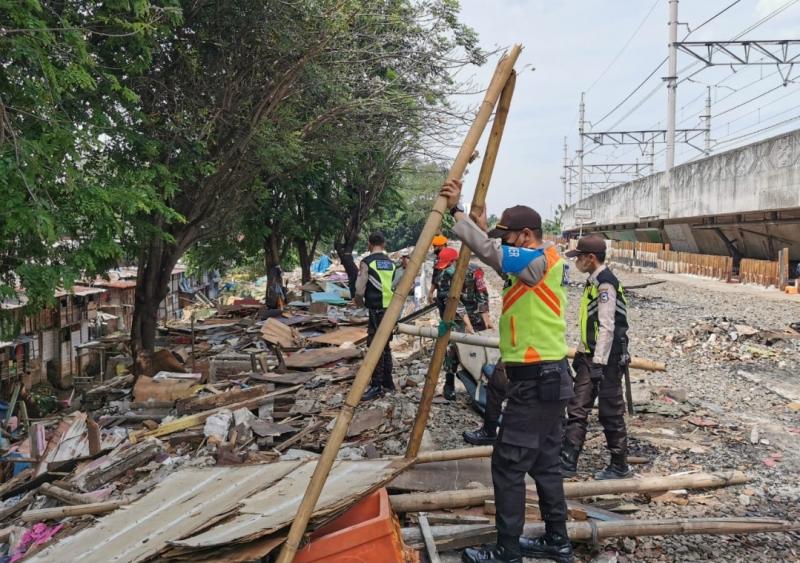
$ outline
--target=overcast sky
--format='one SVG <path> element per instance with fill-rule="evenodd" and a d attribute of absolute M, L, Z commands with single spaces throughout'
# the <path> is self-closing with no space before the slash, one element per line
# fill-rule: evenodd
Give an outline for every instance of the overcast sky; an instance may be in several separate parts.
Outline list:
<path fill-rule="evenodd" d="M 499 215 L 503 208 L 519 203 L 532 206 L 547 217 L 563 199 L 562 176 L 563 138 L 567 136 L 571 158 L 577 145 L 577 116 L 581 90 L 586 92 L 587 120 L 595 123 L 644 80 L 667 55 L 668 0 L 462 0 L 462 20 L 477 31 L 486 50 L 522 42 L 524 49 L 516 68 L 523 69 L 518 78 L 511 108 L 488 197 L 489 211 Z M 800 81 L 766 92 L 783 84 L 776 66 L 738 67 L 735 74 L 730 67 L 709 67 L 678 86 L 678 128 L 697 128 L 704 108 L 706 85 L 712 85 L 712 137 L 718 144 L 717 153 L 800 126 L 800 120 L 736 141 L 739 137 L 800 115 Z M 800 0 L 741 0 L 723 14 L 690 35 L 687 40 L 729 40 L 780 8 L 786 8 L 741 39 L 800 39 Z M 667 73 L 666 63 L 626 104 L 595 127 L 595 131 L 661 129 L 666 127 L 666 90 L 661 80 Z M 678 20 L 693 29 L 735 0 L 680 0 Z M 645 159 L 636 147 L 627 147 L 598 149 L 586 157 L 586 163 L 629 162 Z M 475 82 L 486 87 L 496 64 L 496 57 L 472 75 Z M 677 147 L 676 164 L 698 157 L 699 151 L 681 144 Z M 465 180 L 465 200 L 470 202 L 479 167 L 477 163 Z M 663 145 L 656 145 L 656 169 L 664 167 Z M 688 55 L 678 54 L 678 71 L 694 62 Z M 702 68 L 699 64 L 679 74 L 680 79 Z M 686 25 L 679 26 L 679 40 L 688 33 Z M 457 103 L 476 103 L 480 98 L 460 99 Z M 798 67 L 789 78 L 800 78 Z M 762 94 L 757 100 L 732 108 Z M 484 151 L 485 137 L 478 146 Z"/>

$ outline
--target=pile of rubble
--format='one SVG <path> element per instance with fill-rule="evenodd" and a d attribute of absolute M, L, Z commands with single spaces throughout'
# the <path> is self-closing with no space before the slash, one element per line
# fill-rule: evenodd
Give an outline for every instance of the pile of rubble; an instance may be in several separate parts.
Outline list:
<path fill-rule="evenodd" d="M 788 328 L 784 331 L 758 329 L 741 320 L 730 319 L 726 317 L 705 317 L 692 323 L 688 331 L 680 333 L 667 333 L 664 337 L 665 343 L 672 346 L 670 357 L 676 357 L 688 355 L 696 356 L 710 362 L 723 362 L 733 360 L 745 362 L 761 358 L 774 358 L 779 360 L 784 356 L 800 350 L 800 333 Z"/>

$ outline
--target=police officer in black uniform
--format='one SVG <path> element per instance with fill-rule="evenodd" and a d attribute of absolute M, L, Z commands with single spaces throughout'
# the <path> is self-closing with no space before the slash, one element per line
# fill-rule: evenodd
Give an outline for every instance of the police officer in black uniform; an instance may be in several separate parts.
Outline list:
<path fill-rule="evenodd" d="M 560 467 L 561 426 L 566 400 L 572 396 L 571 381 L 566 360 L 565 320 L 566 296 L 563 290 L 563 261 L 553 245 L 542 241 L 540 215 L 527 206 L 516 206 L 504 211 L 499 224 L 487 235 L 484 217 L 479 219 L 480 225 L 467 216 L 459 205 L 461 181 L 450 179 L 444 185 L 440 194 L 446 198 L 456 221 L 453 231 L 483 262 L 497 271 L 509 275 L 503 294 L 503 309 L 500 320 L 500 350 L 509 381 L 507 402 L 492 459 L 492 474 L 496 506 L 497 544 L 478 548 L 468 548 L 461 555 L 465 563 L 499 562 L 521 563 L 522 555 L 570 563 L 574 561 L 572 547 L 567 535 L 566 522 L 567 513 Z M 547 533 L 537 538 L 521 537 L 525 520 L 525 474 L 531 475 L 536 483 L 540 509 Z"/>
<path fill-rule="evenodd" d="M 626 478 L 633 474 L 627 463 L 627 432 L 624 418 L 625 408 L 622 385 L 624 373 L 630 359 L 627 348 L 628 338 L 627 302 L 622 284 L 605 264 L 606 243 L 604 239 L 594 234 L 579 239 L 576 249 L 565 253 L 568 257 L 575 258 L 577 269 L 589 275 L 580 305 L 579 319 L 582 341 L 572 363 L 575 370 L 574 396 L 567 406 L 568 418 L 562 450 L 562 471 L 567 477 L 576 475 L 578 459 L 586 437 L 588 417 L 596 399 L 598 398 L 599 418 L 605 434 L 610 457 L 610 465 L 594 475 L 597 480 Z"/>

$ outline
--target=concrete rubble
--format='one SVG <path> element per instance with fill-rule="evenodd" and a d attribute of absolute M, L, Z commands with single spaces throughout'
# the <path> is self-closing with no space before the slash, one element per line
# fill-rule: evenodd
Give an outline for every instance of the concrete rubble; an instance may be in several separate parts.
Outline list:
<path fill-rule="evenodd" d="M 119 561 L 179 559 L 257 560 L 277 553 L 293 508 L 274 514 L 265 509 L 281 481 L 291 494 L 302 496 L 308 476 L 345 401 L 364 349 L 366 313 L 345 299 L 346 276 L 337 264 L 304 286 L 297 272 L 289 274 L 290 303 L 284 311 L 266 310 L 260 302 L 264 285 L 233 280 L 217 301 L 205 299 L 185 308 L 183 318 L 163 324 L 151 372 L 134 378 L 123 335 L 110 335 L 101 343 L 110 350 L 108 376 L 26 421 L 10 410 L 3 425 L 0 496 L 0 561 L 51 561 L 58 549 L 122 526 L 132 539 L 148 527 L 160 494 L 166 507 L 177 492 L 201 481 L 191 517 L 174 514 L 174 533 L 161 532 L 150 546 L 121 554 Z M 798 531 L 774 534 L 649 536 L 672 519 L 761 518 L 762 530 L 795 529 L 800 515 L 800 380 L 800 334 L 789 326 L 800 318 L 800 304 L 785 301 L 741 302 L 734 293 L 690 290 L 675 282 L 648 285 L 649 276 L 622 272 L 624 284 L 645 286 L 629 291 L 632 349 L 636 355 L 668 362 L 667 373 L 633 372 L 635 416 L 627 418 L 637 478 L 726 472 L 747 477 L 724 488 L 690 488 L 595 494 L 570 501 L 571 530 L 581 538 L 583 522 L 600 522 L 607 527 L 596 544 L 580 543 L 577 553 L 581 561 L 796 560 Z M 381 486 L 394 495 L 423 492 L 473 495 L 492 486 L 487 452 L 408 467 L 395 458 L 404 454 L 409 429 L 413 424 L 429 359 L 431 342 L 396 334 L 394 340 L 396 392 L 358 407 L 335 463 L 358 477 L 337 493 L 335 484 L 325 489 L 330 498 L 312 522 L 311 531 L 329 521 Z M 491 498 L 477 504 L 398 514 L 412 561 L 427 558 L 418 525 L 422 522 L 439 547 L 442 561 L 457 561 L 458 527 L 472 526 L 477 536 L 491 533 L 495 507 Z M 422 451 L 463 449 L 462 431 L 478 427 L 480 421 L 462 387 L 454 403 L 435 397 Z M 594 416 L 576 487 L 605 464 L 604 439 Z M 573 273 L 568 323 L 570 344 L 577 342 L 576 316 L 581 286 Z M 488 272 L 494 317 L 498 315 L 501 280 Z M 142 529 L 122 524 L 121 510 L 143 515 Z M 413 322 L 434 326 L 439 321 L 434 310 Z M 535 526 L 539 518 L 534 500 L 528 507 L 529 526 Z M 243 524 L 247 533 L 225 528 L 224 517 Z M 624 532 L 635 522 L 651 526 L 638 535 Z M 380 468 L 374 481 L 363 477 L 369 462 Z M 234 494 L 235 479 L 245 487 Z M 207 528 L 206 520 L 224 523 Z"/>

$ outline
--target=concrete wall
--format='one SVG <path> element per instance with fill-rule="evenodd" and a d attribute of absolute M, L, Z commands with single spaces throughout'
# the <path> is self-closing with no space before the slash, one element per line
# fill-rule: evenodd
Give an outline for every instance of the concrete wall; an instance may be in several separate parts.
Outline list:
<path fill-rule="evenodd" d="M 663 172 L 627 183 L 588 197 L 567 209 L 562 216 L 566 231 L 576 229 L 578 225 L 574 218 L 574 209 L 578 207 L 592 210 L 592 219 L 584 222 L 598 226 L 637 223 L 651 219 L 671 220 L 760 211 L 800 208 L 800 129 L 767 140 L 679 166 L 674 169 L 672 186 L 668 192 L 662 189 L 665 180 Z"/>
<path fill-rule="evenodd" d="M 574 217 L 576 207 L 591 210 L 592 218 L 584 221 L 584 230 L 602 232 L 614 239 L 667 242 L 676 250 L 725 255 L 729 251 L 719 234 L 735 244 L 742 256 L 775 260 L 779 249 L 789 247 L 791 260 L 800 260 L 800 129 L 760 142 L 676 167 L 673 171 L 672 188 L 667 191 L 663 172 L 620 185 L 589 197 L 567 209 L 563 215 L 564 230 L 576 232 L 579 227 Z"/>

